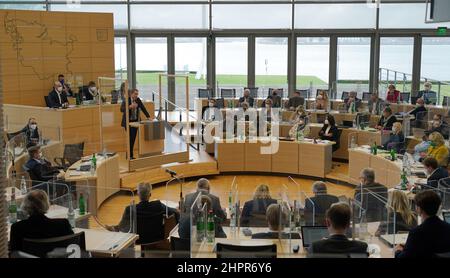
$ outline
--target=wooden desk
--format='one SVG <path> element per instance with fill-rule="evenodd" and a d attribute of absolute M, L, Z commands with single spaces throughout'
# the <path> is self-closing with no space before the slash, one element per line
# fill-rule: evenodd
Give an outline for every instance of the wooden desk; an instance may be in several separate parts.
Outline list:
<path fill-rule="evenodd" d="M 11 132 L 19 130 L 27 123 L 30 117 L 35 117 L 44 137 L 56 141 L 61 141 L 61 148 L 66 144 L 85 142 L 84 153 L 86 155 L 101 151 L 101 137 L 105 146 L 109 151 L 120 152 L 126 152 L 126 134 L 124 130 L 121 126 L 122 113 L 120 111 L 120 104 L 112 104 L 77 106 L 66 109 L 53 109 L 44 107 L 4 104 L 5 124 L 5 129 Z M 144 104 L 152 117 L 154 117 L 154 106 L 153 102 L 145 102 Z M 102 131 L 102 137 L 99 135 Z"/>
<path fill-rule="evenodd" d="M 158 122 L 155 124 L 161 125 L 158 131 L 158 134 L 163 136 L 155 136 L 155 139 L 151 140 L 151 139 L 147 140 L 145 134 L 146 124 L 153 124 L 154 122 L 143 121 L 139 122 L 133 122 L 129 125 L 138 129 L 138 134 L 137 138 L 138 142 L 138 151 L 139 157 L 143 157 L 153 155 L 160 155 L 164 150 L 164 139 L 156 139 L 157 137 L 160 138 L 160 137 L 165 138 L 165 131 L 164 122 Z"/>
<path fill-rule="evenodd" d="M 85 188 L 91 196 L 88 200 L 88 208 L 91 212 L 95 212 L 107 198 L 120 190 L 119 158 L 117 154 L 111 157 L 105 158 L 97 155 L 97 169 L 93 176 L 88 172 L 81 172 L 73 169 L 78 169 L 81 164 L 81 160 L 72 165 L 67 171 L 65 175 L 65 180 L 69 182 L 74 182 L 79 186 L 80 192 L 83 192 L 83 186 L 87 185 L 90 187 Z"/>

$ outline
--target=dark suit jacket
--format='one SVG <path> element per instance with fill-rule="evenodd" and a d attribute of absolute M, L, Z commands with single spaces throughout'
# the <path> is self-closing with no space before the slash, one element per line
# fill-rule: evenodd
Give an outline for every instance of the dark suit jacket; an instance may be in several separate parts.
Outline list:
<path fill-rule="evenodd" d="M 48 96 L 49 104 L 51 108 L 57 108 L 62 107 L 63 102 L 64 103 L 68 103 L 68 100 L 66 95 L 63 91 L 60 95 L 61 99 L 61 103 L 59 100 L 58 95 L 58 93 L 54 90 L 50 92 Z"/>
<path fill-rule="evenodd" d="M 415 108 L 409 112 L 409 114 L 414 115 L 417 121 L 418 120 L 423 120 L 423 117 L 424 113 L 422 113 L 427 111 L 426 107 L 422 106 L 419 106 Z M 416 117 L 418 117 L 417 114 L 420 113 L 419 115 L 419 119 Z"/>
<path fill-rule="evenodd" d="M 438 181 L 441 179 L 449 177 L 448 170 L 442 167 L 439 167 L 428 177 L 427 182 L 427 186 L 432 188 L 438 188 Z"/>
<path fill-rule="evenodd" d="M 226 215 L 220 204 L 220 199 L 216 196 L 209 193 L 207 193 L 203 192 L 202 194 L 207 196 L 211 198 L 212 202 L 212 206 L 213 212 L 216 217 L 220 219 L 220 223 L 226 220 Z M 192 206 L 199 192 L 198 191 L 193 193 L 188 194 L 185 196 L 183 212 L 189 213 Z"/>
<path fill-rule="evenodd" d="M 25 167 L 29 169 L 28 170 L 30 177 L 33 181 L 38 181 L 42 182 L 51 180 L 53 177 L 59 173 L 59 170 L 53 167 L 47 163 L 41 163 L 37 161 L 34 159 L 29 159 L 25 165 Z"/>
<path fill-rule="evenodd" d="M 158 200 L 152 201 L 142 201 L 136 204 L 136 213 L 150 214 L 166 213 L 166 206 L 162 202 Z M 120 222 L 118 225 L 114 226 L 114 230 L 122 232 L 130 232 L 130 206 L 127 206 L 124 211 Z M 169 207 L 168 210 L 169 216 L 174 214 L 178 222 L 179 215 L 175 209 Z"/>
<path fill-rule="evenodd" d="M 358 110 L 361 106 L 362 103 L 360 99 L 356 98 L 355 99 L 355 110 L 358 111 Z M 348 110 L 350 108 L 349 99 L 350 98 L 348 98 L 344 100 L 346 110 Z"/>
<path fill-rule="evenodd" d="M 272 101 L 272 107 L 275 108 L 280 108 L 281 106 L 281 96 L 278 95 L 274 96 L 270 95 L 267 99 L 271 99 Z M 265 99 L 262 104 L 262 107 L 264 107 L 266 102 Z"/>
<path fill-rule="evenodd" d="M 339 131 L 337 127 L 336 126 L 332 126 L 330 129 L 329 133 L 333 134 L 332 135 L 331 137 L 324 136 L 326 130 L 328 126 L 326 125 L 325 124 L 319 132 L 319 135 L 321 140 L 327 140 L 332 141 L 337 143 L 332 146 L 332 148 L 333 152 L 340 148 L 340 144 Z"/>
<path fill-rule="evenodd" d="M 287 104 L 287 108 L 293 107 L 296 108 L 299 106 L 300 106 L 304 105 L 305 101 L 306 100 L 302 97 L 298 96 L 294 96 L 294 97 L 289 98 L 289 100 Z"/>
<path fill-rule="evenodd" d="M 379 126 L 383 126 L 383 129 L 387 130 L 391 130 L 394 123 L 397 122 L 395 115 L 393 115 L 385 120 L 384 116 L 381 117 L 378 123 Z"/>
<path fill-rule="evenodd" d="M 405 138 L 402 132 L 398 133 L 400 134 L 391 134 L 388 141 L 384 144 L 384 148 L 388 150 L 393 149 L 395 149 L 397 153 L 402 153 L 403 150 L 404 152 L 405 142 Z"/>
<path fill-rule="evenodd" d="M 250 96 L 249 96 L 246 101 L 245 97 L 243 97 L 239 98 L 239 104 L 244 103 L 242 102 L 247 102 L 251 108 L 252 106 L 253 108 L 254 102 L 254 98 Z"/>
<path fill-rule="evenodd" d="M 331 235 L 329 238 L 314 242 L 311 245 L 309 252 L 313 254 L 344 254 L 367 253 L 367 249 L 368 245 L 364 242 L 354 240 L 350 240 L 344 235 Z"/>
<path fill-rule="evenodd" d="M 142 109 L 142 111 L 148 119 L 150 116 L 150 115 L 146 109 L 140 98 L 137 98 L 136 100 L 137 106 L 138 104 L 137 111 L 138 121 L 140 121 L 140 112 Z M 122 102 L 120 110 L 122 113 L 122 117 L 121 126 L 125 128 L 126 128 L 126 117 L 125 102 Z M 129 106 L 131 103 L 131 99 L 129 96 L 128 101 Z M 130 116 L 132 112 L 130 108 L 129 110 L 129 114 Z M 132 121 L 130 120 L 130 122 L 134 122 Z"/>
<path fill-rule="evenodd" d="M 447 122 L 443 121 L 441 125 L 435 128 L 436 127 L 433 127 L 425 132 L 426 134 L 430 134 L 434 132 L 439 132 L 442 136 L 443 134 L 444 139 L 449 139 L 449 126 Z"/>
<path fill-rule="evenodd" d="M 277 238 L 285 239 L 289 239 L 289 233 L 282 232 L 281 234 L 277 232 L 267 232 L 265 233 L 259 233 L 253 234 L 251 238 L 254 239 L 279 239 Z M 299 233 L 291 233 L 290 235 L 291 239 L 299 239 L 301 238 Z"/>
<path fill-rule="evenodd" d="M 364 185 L 363 188 L 363 192 L 361 195 L 361 187 L 357 186 L 355 189 L 355 194 L 354 199 L 360 203 L 362 203 L 362 208 L 366 210 L 366 218 L 367 222 L 371 222 L 382 221 L 386 216 L 386 211 L 385 204 L 376 198 L 381 197 L 387 200 L 388 195 L 388 191 L 386 187 L 378 183 L 372 183 L 374 184 Z M 377 197 L 369 193 L 370 192 L 377 195 Z"/>
<path fill-rule="evenodd" d="M 339 202 L 339 199 L 335 196 L 327 194 L 321 194 L 314 197 L 310 198 L 312 202 L 305 200 L 305 209 L 304 209 L 306 225 L 313 225 L 313 208 L 314 210 L 314 225 L 318 226 L 319 225 L 325 225 L 325 214 L 327 209 L 329 209 L 332 204 Z"/>
<path fill-rule="evenodd" d="M 372 114 L 373 108 L 374 104 L 375 105 L 375 109 L 376 115 L 380 115 L 382 112 L 384 108 L 385 103 L 384 102 L 382 99 L 378 99 L 378 101 L 376 102 L 371 101 L 373 100 L 369 100 L 368 103 L 369 113 Z"/>
<path fill-rule="evenodd" d="M 36 214 L 38 215 L 33 215 L 26 219 L 13 224 L 11 227 L 10 236 L 10 250 L 13 251 L 18 250 L 22 250 L 23 239 L 27 238 L 34 239 L 41 239 L 57 237 L 69 235 L 73 233 L 70 223 L 67 219 L 48 219 L 45 215 L 41 214 Z"/>
<path fill-rule="evenodd" d="M 433 257 L 434 254 L 439 253 L 445 253 L 450 252 L 450 224 L 443 221 L 436 216 L 428 218 L 420 225 L 410 231 L 403 252 L 396 252 L 396 258 L 428 258 Z"/>
<path fill-rule="evenodd" d="M 418 92 L 417 96 L 418 98 L 422 98 L 423 97 L 426 104 L 431 104 L 436 105 L 437 99 L 437 93 L 434 91 L 428 91 L 422 90 Z"/>
<path fill-rule="evenodd" d="M 89 91 L 89 86 L 85 86 L 87 85 L 80 87 L 79 90 L 78 94 L 80 94 L 81 100 L 92 100 L 93 98 L 92 94 Z"/>
<path fill-rule="evenodd" d="M 241 215 L 241 226 L 267 226 L 267 221 L 265 216 L 267 207 L 272 204 L 276 204 L 278 202 L 274 199 L 255 199 L 257 200 L 252 200 L 245 202 Z"/>
<path fill-rule="evenodd" d="M 28 126 L 30 125 L 26 125 L 21 131 L 23 134 L 24 132 L 27 140 L 27 145 L 31 143 L 38 143 L 39 139 L 39 130 L 37 126 L 35 130 L 33 130 Z"/>

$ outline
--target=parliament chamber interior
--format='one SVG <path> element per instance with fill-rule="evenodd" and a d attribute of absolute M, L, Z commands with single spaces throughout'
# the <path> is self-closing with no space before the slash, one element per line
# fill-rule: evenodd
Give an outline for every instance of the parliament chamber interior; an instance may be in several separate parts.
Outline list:
<path fill-rule="evenodd" d="M 94 1 L 58 1 L 54 0 L 0 1 L 0 128 L 2 133 L 0 203 L 0 257 L 7 258 L 293 258 L 450 258 L 450 178 L 448 173 L 450 153 L 450 1 L 327 1 L 275 0 L 253 1 L 229 0 L 150 1 L 132 0 Z"/>

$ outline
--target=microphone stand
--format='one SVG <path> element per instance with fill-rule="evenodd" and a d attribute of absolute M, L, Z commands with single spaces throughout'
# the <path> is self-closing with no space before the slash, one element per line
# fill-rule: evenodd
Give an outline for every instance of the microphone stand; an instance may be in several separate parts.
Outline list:
<path fill-rule="evenodd" d="M 180 193 L 179 208 L 181 212 L 184 204 L 183 193 L 182 186 L 183 188 L 183 182 L 179 176 L 176 173 L 172 172 L 167 172 L 170 174 L 171 178 L 166 184 L 166 190 L 167 192 L 168 185 L 172 182 L 176 180 L 180 185 Z M 166 200 L 166 217 L 168 217 L 168 200 Z"/>

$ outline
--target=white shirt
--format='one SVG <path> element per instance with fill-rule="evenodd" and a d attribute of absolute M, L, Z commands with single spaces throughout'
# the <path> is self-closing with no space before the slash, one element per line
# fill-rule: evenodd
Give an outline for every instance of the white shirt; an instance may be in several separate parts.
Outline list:
<path fill-rule="evenodd" d="M 331 124 L 330 126 L 329 124 L 325 131 L 325 135 L 328 135 L 331 128 Z"/>

